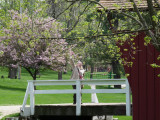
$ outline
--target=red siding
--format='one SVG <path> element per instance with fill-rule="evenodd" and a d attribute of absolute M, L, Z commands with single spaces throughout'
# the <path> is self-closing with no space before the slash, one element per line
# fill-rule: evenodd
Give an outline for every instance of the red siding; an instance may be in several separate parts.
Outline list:
<path fill-rule="evenodd" d="M 131 47 L 126 41 L 126 44 L 122 46 L 120 46 L 121 50 L 122 54 L 123 52 L 122 58 L 128 57 L 129 58 L 128 61 L 132 61 L 133 62 L 133 66 L 131 67 L 124 66 L 126 73 L 129 73 L 130 75 L 128 78 L 129 82 L 131 86 L 133 103 L 133 120 L 160 120 L 160 79 L 157 75 L 160 73 L 160 69 L 154 69 L 149 65 L 156 62 L 157 64 L 160 63 L 160 61 L 157 60 L 157 57 L 160 53 L 160 52 L 157 52 L 152 45 L 144 46 L 144 39 L 145 35 L 144 33 L 140 33 L 137 37 L 134 38 L 134 41 L 136 45 L 138 52 L 136 52 L 136 54 L 129 53 L 131 48 Z M 126 48 L 130 50 L 128 52 L 122 50 Z M 131 56 L 135 58 L 136 59 L 131 59 Z"/>

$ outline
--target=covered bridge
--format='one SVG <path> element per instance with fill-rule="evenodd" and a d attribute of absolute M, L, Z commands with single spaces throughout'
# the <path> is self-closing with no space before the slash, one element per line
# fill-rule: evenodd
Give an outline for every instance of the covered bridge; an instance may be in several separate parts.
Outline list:
<path fill-rule="evenodd" d="M 128 62 L 133 62 L 133 66 L 132 67 L 124 66 L 125 70 L 126 73 L 130 74 L 128 77 L 129 82 L 131 87 L 133 100 L 133 120 L 160 120 L 160 79 L 157 74 L 160 74 L 160 69 L 158 68 L 152 68 L 150 65 L 154 63 L 159 64 L 160 61 L 157 60 L 157 58 L 160 54 L 154 47 L 150 44 L 147 46 L 144 45 L 144 41 L 145 33 L 143 32 L 139 32 L 139 33 L 134 39 L 135 46 L 137 47 L 137 52 L 134 54 L 130 52 L 131 48 L 130 43 L 128 40 L 123 46 L 120 46 L 121 50 L 122 54 L 123 52 L 122 58 L 128 57 Z M 121 6 L 117 8 L 125 11 L 126 9 L 135 11 L 134 10 L 132 4 L 129 0 L 100 0 L 100 4 L 108 10 L 110 11 L 115 10 L 117 9 L 116 5 L 117 5 Z M 147 10 L 148 8 L 147 4 L 147 0 L 135 0 L 136 4 L 137 2 L 137 7 L 141 10 Z M 154 7 L 158 8 L 155 3 L 156 1 L 160 1 L 160 0 L 153 0 L 154 6 Z M 102 9 L 102 6 L 98 6 L 99 9 Z M 124 49 L 128 49 L 128 51 L 124 51 Z M 132 59 L 133 56 L 136 59 Z"/>

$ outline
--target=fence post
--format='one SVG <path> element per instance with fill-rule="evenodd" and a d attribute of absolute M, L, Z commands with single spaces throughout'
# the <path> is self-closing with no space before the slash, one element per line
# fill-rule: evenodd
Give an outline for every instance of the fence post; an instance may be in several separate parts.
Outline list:
<path fill-rule="evenodd" d="M 131 101 L 130 90 L 130 86 L 127 78 L 126 81 L 126 115 L 129 116 L 131 115 Z"/>
<path fill-rule="evenodd" d="M 30 105 L 31 111 L 31 115 L 34 115 L 35 107 L 35 103 L 34 90 L 34 86 L 33 82 L 29 82 L 30 88 Z"/>
<path fill-rule="evenodd" d="M 81 114 L 81 81 L 80 80 L 76 80 L 76 116 L 80 116 Z"/>

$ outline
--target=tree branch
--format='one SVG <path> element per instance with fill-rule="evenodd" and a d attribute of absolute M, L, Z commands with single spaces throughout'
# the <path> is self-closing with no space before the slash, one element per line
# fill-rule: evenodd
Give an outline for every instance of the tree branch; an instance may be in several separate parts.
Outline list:
<path fill-rule="evenodd" d="M 156 24 L 154 20 L 153 21 L 153 17 L 155 14 L 153 6 L 152 0 L 147 0 L 147 3 L 150 16 L 152 23 L 153 28 L 155 28 Z"/>
<path fill-rule="evenodd" d="M 34 80 L 34 76 L 30 69 L 31 68 L 24 67 L 29 73 L 32 77 Z"/>
<path fill-rule="evenodd" d="M 97 4 L 103 8 L 105 11 L 105 7 L 98 2 L 93 0 L 84 0 L 82 1 L 87 1 Z M 78 1 L 80 0 L 67 0 L 67 2 L 73 2 Z"/>
<path fill-rule="evenodd" d="M 75 5 L 73 4 L 77 1 L 72 2 L 64 11 L 63 11 L 56 16 L 56 18 L 54 18 L 51 20 L 44 23 L 38 25 L 43 25 L 48 23 L 56 19 L 62 14 L 66 11 L 73 5 Z"/>
<path fill-rule="evenodd" d="M 148 26 L 146 22 L 140 13 L 137 6 L 135 2 L 135 0 L 129 0 L 134 3 L 133 6 L 141 22 L 144 26 L 144 29 L 148 29 Z M 146 31 L 147 35 L 151 37 L 152 39 L 152 43 L 156 44 L 154 46 L 158 49 L 159 49 L 158 42 L 154 34 L 151 30 L 147 30 L 149 31 Z M 148 1 L 149 0 L 147 0 L 147 1 Z M 152 5 L 152 7 L 153 7 L 153 6 Z M 152 19 L 152 18 L 151 17 L 151 19 Z M 154 29 L 154 28 L 153 27 L 153 29 Z"/>
<path fill-rule="evenodd" d="M 148 29 L 148 26 L 146 22 L 143 18 L 139 11 L 139 10 L 135 2 L 135 0 L 131 0 L 129 1 L 133 2 L 133 6 L 135 11 L 137 14 L 141 22 L 142 23 L 144 28 L 147 29 Z"/>
<path fill-rule="evenodd" d="M 42 39 L 65 39 L 69 40 L 82 39 L 95 38 L 97 37 L 108 36 L 108 37 L 121 34 L 126 34 L 140 32 L 145 32 L 150 30 L 153 28 L 148 28 L 150 29 L 145 29 L 133 31 L 122 31 L 114 33 L 108 34 L 102 34 L 89 36 L 81 37 L 67 38 L 63 37 L 59 38 L 39 38 Z"/>
<path fill-rule="evenodd" d="M 134 17 L 130 15 L 123 12 L 119 13 L 122 14 L 130 18 L 138 23 L 141 27 L 140 29 L 143 28 L 143 24 L 138 20 Z"/>
<path fill-rule="evenodd" d="M 69 32 L 73 30 L 77 25 L 80 19 L 80 18 L 84 13 L 88 7 L 91 3 L 91 2 L 87 4 L 83 11 L 78 17 L 78 19 L 75 23 L 71 29 L 65 31 Z"/>

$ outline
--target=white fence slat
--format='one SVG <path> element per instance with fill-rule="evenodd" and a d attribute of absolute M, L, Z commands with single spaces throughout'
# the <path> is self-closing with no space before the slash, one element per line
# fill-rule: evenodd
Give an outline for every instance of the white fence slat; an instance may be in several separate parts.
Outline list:
<path fill-rule="evenodd" d="M 81 115 L 81 82 L 82 81 L 78 80 L 76 82 L 76 115 L 79 116 Z"/>
<path fill-rule="evenodd" d="M 38 94 L 71 94 L 76 93 L 76 90 L 35 90 L 35 92 L 33 93 Z"/>
<path fill-rule="evenodd" d="M 129 116 L 131 115 L 131 101 L 130 90 L 130 86 L 128 80 L 126 80 L 126 115 Z"/>
<path fill-rule="evenodd" d="M 84 93 L 126 93 L 126 89 L 97 89 L 93 90 L 87 89 L 82 89 L 81 92 Z"/>
<path fill-rule="evenodd" d="M 22 106 L 22 109 L 20 110 L 24 111 L 25 105 L 26 105 L 29 92 L 30 88 L 29 83 L 28 83 L 25 95 Z"/>
<path fill-rule="evenodd" d="M 30 90 L 30 105 L 31 111 L 31 115 L 34 115 L 35 107 L 35 101 L 34 90 L 34 86 L 33 82 L 29 82 Z"/>
<path fill-rule="evenodd" d="M 126 81 L 125 83 L 126 80 L 120 80 L 122 79 L 118 80 L 117 79 L 115 80 L 84 80 L 81 82 L 85 85 L 119 85 L 126 84 Z"/>
<path fill-rule="evenodd" d="M 34 81 L 34 85 L 38 86 L 42 86 L 55 85 L 76 85 L 76 80 L 60 80 L 62 81 L 58 80 L 60 81 L 55 80 L 51 81 L 44 81 L 40 80 L 35 82 Z"/>

